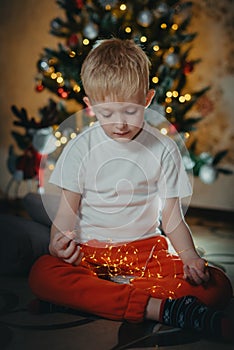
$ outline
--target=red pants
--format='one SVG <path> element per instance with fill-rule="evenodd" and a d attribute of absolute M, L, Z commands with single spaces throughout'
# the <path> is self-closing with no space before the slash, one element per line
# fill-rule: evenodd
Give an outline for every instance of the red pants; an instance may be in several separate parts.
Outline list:
<path fill-rule="evenodd" d="M 168 245 L 164 236 L 132 242 L 121 246 L 110 246 L 106 248 L 100 248 L 83 245 L 82 249 L 84 256 L 82 263 L 78 266 L 74 266 L 50 255 L 41 256 L 33 266 L 29 278 L 30 286 L 35 295 L 39 298 L 47 301 L 94 314 L 113 320 L 127 320 L 133 322 L 141 322 L 144 318 L 145 310 L 150 297 L 164 299 L 169 297 L 178 298 L 187 295 L 196 296 L 199 300 L 207 305 L 222 308 L 226 306 L 232 296 L 232 288 L 229 280 L 223 272 L 217 268 L 209 267 L 211 277 L 206 285 L 193 286 L 183 279 L 183 265 L 180 259 L 176 256 L 168 253 Z M 118 284 L 107 279 L 114 275 L 130 275 L 134 276 L 129 284 Z"/>

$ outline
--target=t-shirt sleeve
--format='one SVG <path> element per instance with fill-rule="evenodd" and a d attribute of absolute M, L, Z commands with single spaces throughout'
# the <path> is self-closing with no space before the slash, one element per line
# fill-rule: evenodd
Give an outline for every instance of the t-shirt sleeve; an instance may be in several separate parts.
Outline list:
<path fill-rule="evenodd" d="M 185 170 L 181 155 L 179 150 L 176 144 L 171 144 L 174 146 L 169 148 L 163 155 L 161 165 L 161 171 L 159 180 L 158 185 L 159 196 L 162 198 L 171 198 L 175 197 L 180 198 L 191 196 L 192 192 L 192 187 L 188 176 Z"/>
<path fill-rule="evenodd" d="M 79 148 L 79 143 L 72 139 L 66 146 L 57 161 L 54 169 L 50 177 L 49 182 L 56 185 L 61 188 L 66 189 L 78 193 L 83 193 L 85 173 L 84 167 L 85 159 L 85 153 L 81 146 Z"/>

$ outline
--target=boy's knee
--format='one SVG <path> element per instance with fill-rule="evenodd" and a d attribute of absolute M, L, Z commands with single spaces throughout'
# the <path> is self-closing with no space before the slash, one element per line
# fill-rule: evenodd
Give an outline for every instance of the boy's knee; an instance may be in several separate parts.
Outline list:
<path fill-rule="evenodd" d="M 209 296 L 209 303 L 211 306 L 215 306 L 221 308 L 221 309 L 226 307 L 230 301 L 233 295 L 233 293 L 232 286 L 230 281 L 223 271 L 217 268 L 212 267 L 211 266 L 209 270 L 210 272 L 210 281 L 213 288 L 211 288 L 212 292 Z"/>

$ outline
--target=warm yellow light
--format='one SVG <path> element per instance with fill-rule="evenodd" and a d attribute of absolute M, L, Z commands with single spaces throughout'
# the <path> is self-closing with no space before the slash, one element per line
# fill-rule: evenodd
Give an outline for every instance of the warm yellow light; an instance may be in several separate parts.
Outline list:
<path fill-rule="evenodd" d="M 57 146 L 55 147 L 60 147 L 61 145 L 61 144 L 60 140 L 56 140 L 55 145 Z"/>
<path fill-rule="evenodd" d="M 178 31 L 178 25 L 177 24 L 173 24 L 171 28 L 176 31 L 177 29 Z"/>
<path fill-rule="evenodd" d="M 52 73 L 51 75 L 51 79 L 55 80 L 57 78 L 57 74 L 56 73 Z"/>
<path fill-rule="evenodd" d="M 69 55 L 72 59 L 73 58 L 76 56 L 76 52 L 74 51 L 70 51 Z"/>
<path fill-rule="evenodd" d="M 81 89 L 79 85 L 75 84 L 73 88 L 73 91 L 76 92 L 80 92 Z"/>
<path fill-rule="evenodd" d="M 83 45 L 87 45 L 85 46 L 89 45 L 89 41 L 86 37 L 83 41 Z"/>
<path fill-rule="evenodd" d="M 170 97 L 166 97 L 165 102 L 167 103 L 171 103 L 172 102 L 172 98 Z"/>
<path fill-rule="evenodd" d="M 121 4 L 120 6 L 120 10 L 123 11 L 125 11 L 127 8 L 126 4 Z"/>
<path fill-rule="evenodd" d="M 161 128 L 160 132 L 164 135 L 167 135 L 168 131 L 166 128 Z"/>
<path fill-rule="evenodd" d="M 179 99 L 180 102 L 183 103 L 185 102 L 185 97 L 184 96 L 180 96 Z"/>
<path fill-rule="evenodd" d="M 60 138 L 60 140 L 61 144 L 65 144 L 67 141 L 67 137 L 63 136 Z"/>
<path fill-rule="evenodd" d="M 162 29 L 166 29 L 167 28 L 167 24 L 166 23 L 162 23 L 161 26 Z"/>
<path fill-rule="evenodd" d="M 89 125 L 90 127 L 94 125 L 94 122 L 90 122 Z"/>
<path fill-rule="evenodd" d="M 132 30 L 131 27 L 126 27 L 125 30 L 126 33 L 131 33 Z"/>
<path fill-rule="evenodd" d="M 184 136 L 187 140 L 190 136 L 191 135 L 187 132 L 186 133 L 185 131 Z"/>
<path fill-rule="evenodd" d="M 73 139 L 75 138 L 77 134 L 74 132 L 73 131 L 70 135 L 70 138 Z"/>
<path fill-rule="evenodd" d="M 55 73 L 57 74 L 57 77 L 61 77 L 62 75 L 62 73 L 60 72 Z"/>
<path fill-rule="evenodd" d="M 54 170 L 54 164 L 49 164 L 48 167 L 50 171 Z"/>
<path fill-rule="evenodd" d="M 105 8 L 107 11 L 111 10 L 111 7 L 108 3 L 105 7 Z"/>
<path fill-rule="evenodd" d="M 153 50 L 157 52 L 157 50 L 158 52 L 160 48 L 159 45 L 154 45 L 153 48 Z"/>
<path fill-rule="evenodd" d="M 157 76 L 155 76 L 152 78 L 152 82 L 156 84 L 158 83 L 159 79 Z"/>
<path fill-rule="evenodd" d="M 173 97 L 176 97 L 174 98 L 178 97 L 179 94 L 178 91 L 174 90 L 172 93 Z"/>
<path fill-rule="evenodd" d="M 171 91 L 167 91 L 166 94 L 166 96 L 170 98 L 171 96 L 172 98 L 172 92 Z"/>
<path fill-rule="evenodd" d="M 172 111 L 172 109 L 169 105 L 166 109 L 166 113 L 171 113 Z"/>
<path fill-rule="evenodd" d="M 168 51 L 171 53 L 175 52 L 174 51 L 174 47 L 170 47 Z"/>
<path fill-rule="evenodd" d="M 187 94 L 184 95 L 186 101 L 190 101 L 191 99 L 191 95 L 187 93 Z"/>
<path fill-rule="evenodd" d="M 147 41 L 147 37 L 146 36 L 142 36 L 140 39 L 141 42 L 146 42 Z"/>
<path fill-rule="evenodd" d="M 58 84 L 62 84 L 63 82 L 63 78 L 61 76 L 57 78 L 57 82 Z"/>
<path fill-rule="evenodd" d="M 61 136 L 61 132 L 60 131 L 56 131 L 55 133 L 55 137 L 58 138 L 62 137 Z"/>

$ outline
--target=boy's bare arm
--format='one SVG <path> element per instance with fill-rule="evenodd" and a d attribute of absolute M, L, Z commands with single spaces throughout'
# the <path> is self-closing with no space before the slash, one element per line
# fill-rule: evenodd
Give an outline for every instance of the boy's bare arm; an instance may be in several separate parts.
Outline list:
<path fill-rule="evenodd" d="M 188 279 L 191 283 L 200 284 L 204 282 L 208 281 L 209 277 L 208 271 L 206 267 L 206 261 L 199 256 L 196 250 L 190 229 L 189 228 L 184 219 L 179 198 L 170 198 L 166 199 L 164 208 L 162 214 L 162 227 L 165 233 L 168 237 L 184 264 L 184 277 Z"/>
<path fill-rule="evenodd" d="M 75 236 L 72 232 L 74 228 L 77 218 L 77 211 L 78 213 L 81 198 L 80 194 L 69 191 L 63 189 L 61 195 L 59 207 L 51 228 L 51 234 L 49 248 L 51 255 L 55 256 L 62 259 L 66 262 L 77 265 L 80 261 L 82 257 L 80 253 L 80 248 L 74 240 Z"/>

